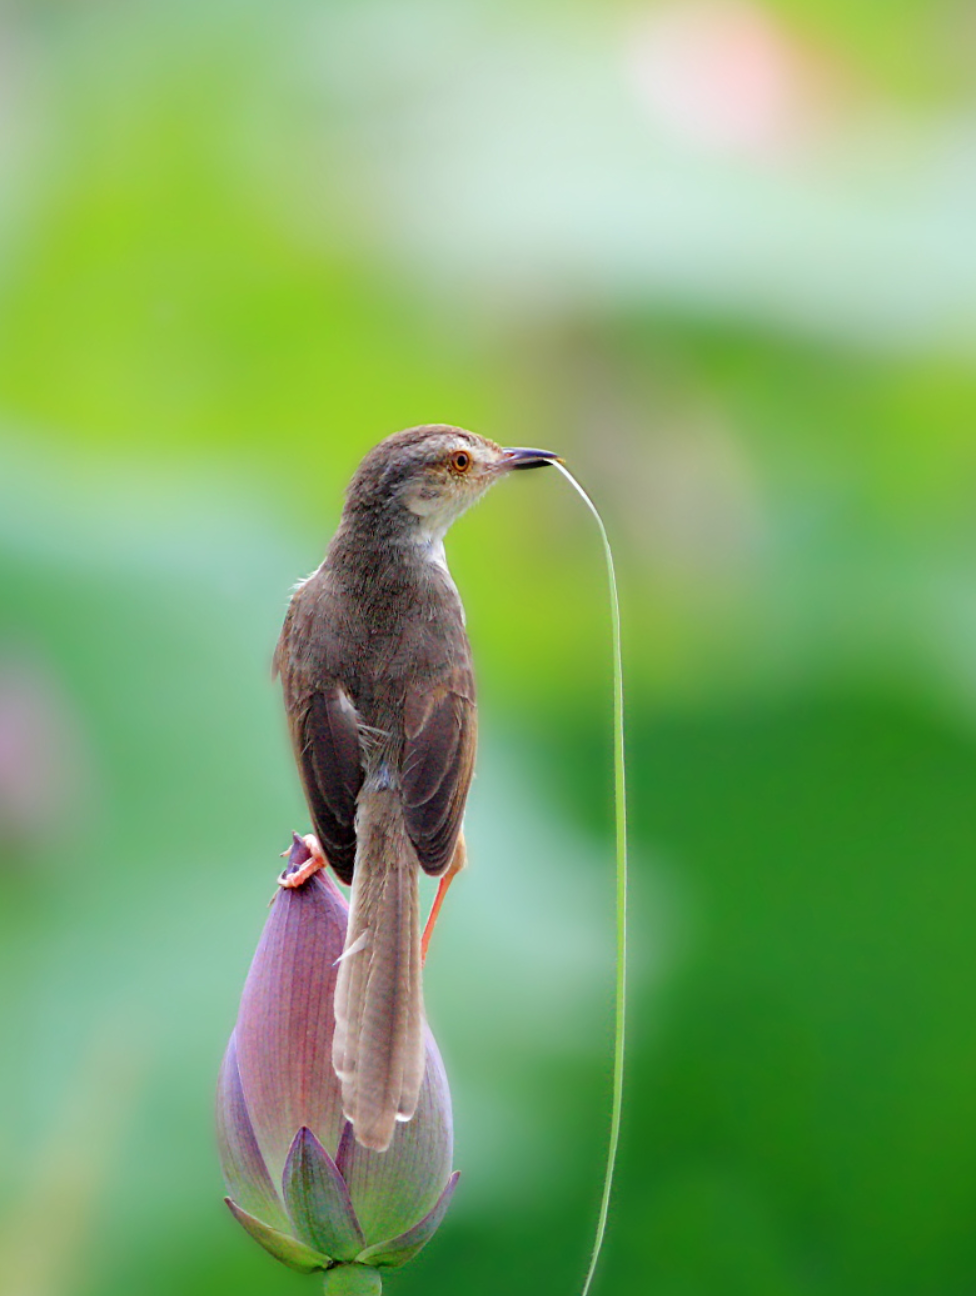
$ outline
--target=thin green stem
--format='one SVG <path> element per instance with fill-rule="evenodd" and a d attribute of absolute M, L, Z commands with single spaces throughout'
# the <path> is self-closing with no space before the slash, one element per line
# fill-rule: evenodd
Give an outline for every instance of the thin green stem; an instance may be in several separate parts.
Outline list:
<path fill-rule="evenodd" d="M 616 868 L 615 919 L 616 923 L 615 1019 L 612 1104 L 604 1182 L 592 1254 L 582 1289 L 582 1296 L 588 1296 L 601 1253 L 607 1225 L 620 1135 L 623 1099 L 627 982 L 627 900 L 628 878 L 625 742 L 624 731 L 624 696 L 619 599 L 613 557 L 605 526 L 595 505 L 586 492 L 562 463 L 554 464 L 582 497 L 596 520 L 603 543 L 609 583 L 613 664 L 613 726 Z"/>

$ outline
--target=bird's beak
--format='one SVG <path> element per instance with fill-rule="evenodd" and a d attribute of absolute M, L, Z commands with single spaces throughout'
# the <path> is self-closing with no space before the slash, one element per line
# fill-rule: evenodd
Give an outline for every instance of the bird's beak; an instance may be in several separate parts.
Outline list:
<path fill-rule="evenodd" d="M 509 471 L 540 467 L 555 462 L 562 462 L 561 458 L 553 452 L 530 448 L 515 447 L 504 449 L 497 466 L 499 471 Z"/>

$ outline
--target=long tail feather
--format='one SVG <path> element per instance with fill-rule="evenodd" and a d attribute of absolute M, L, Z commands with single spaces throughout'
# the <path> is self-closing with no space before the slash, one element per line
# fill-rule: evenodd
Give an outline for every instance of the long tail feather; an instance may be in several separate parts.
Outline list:
<path fill-rule="evenodd" d="M 357 825 L 358 841 L 345 953 L 339 966 L 335 1000 L 336 1022 L 332 1062 L 342 1086 L 344 1112 L 360 1144 L 381 1151 L 389 1145 L 397 1120 L 409 1120 L 415 1112 L 425 1067 L 417 860 L 404 826 L 399 800 L 392 792 L 373 792 L 362 798 Z"/>

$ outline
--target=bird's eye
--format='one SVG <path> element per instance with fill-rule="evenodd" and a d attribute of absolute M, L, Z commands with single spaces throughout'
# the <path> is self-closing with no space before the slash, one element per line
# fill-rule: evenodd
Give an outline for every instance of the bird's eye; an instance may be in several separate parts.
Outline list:
<path fill-rule="evenodd" d="M 451 462 L 453 469 L 460 473 L 467 472 L 471 465 L 471 456 L 467 451 L 459 450 L 452 455 Z"/>

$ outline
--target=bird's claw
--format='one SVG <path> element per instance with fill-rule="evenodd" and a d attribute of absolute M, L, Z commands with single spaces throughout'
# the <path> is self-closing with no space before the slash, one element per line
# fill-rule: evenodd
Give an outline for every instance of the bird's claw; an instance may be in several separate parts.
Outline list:
<path fill-rule="evenodd" d="M 293 832 L 293 843 L 287 854 L 289 863 L 278 879 L 279 886 L 290 889 L 302 886 L 308 879 L 327 865 L 327 859 L 316 837 L 312 834 L 308 834 L 303 837 Z"/>

